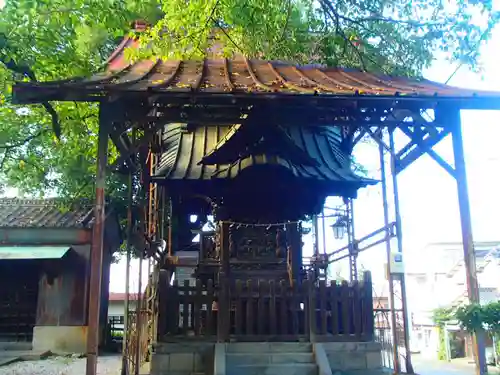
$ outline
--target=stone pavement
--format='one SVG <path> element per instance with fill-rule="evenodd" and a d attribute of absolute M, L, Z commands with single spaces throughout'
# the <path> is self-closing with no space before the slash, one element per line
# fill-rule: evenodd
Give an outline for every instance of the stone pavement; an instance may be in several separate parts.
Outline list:
<path fill-rule="evenodd" d="M 42 359 L 50 355 L 50 352 L 40 352 L 28 351 L 6 350 L 0 350 L 0 366 L 8 365 L 9 364 L 20 361 L 32 361 Z"/>
<path fill-rule="evenodd" d="M 449 362 L 445 361 L 429 360 L 416 355 L 412 359 L 415 373 L 419 375 L 475 375 L 475 370 L 474 363 L 464 359 L 459 359 Z M 500 369 L 493 367 L 489 367 L 489 374 L 500 374 Z"/>

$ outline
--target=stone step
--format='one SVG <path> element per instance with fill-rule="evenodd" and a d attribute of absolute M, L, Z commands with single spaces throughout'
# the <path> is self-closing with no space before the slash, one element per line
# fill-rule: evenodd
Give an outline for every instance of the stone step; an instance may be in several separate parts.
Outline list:
<path fill-rule="evenodd" d="M 290 342 L 279 342 L 271 343 L 273 342 L 263 343 L 261 342 L 257 343 L 246 342 L 248 343 L 231 343 L 227 344 L 226 349 L 226 353 L 246 353 L 244 354 L 256 353 L 312 353 L 312 346 L 310 343 Z"/>
<path fill-rule="evenodd" d="M 378 369 L 356 370 L 340 370 L 332 371 L 332 375 L 392 375 L 393 373 L 394 372 L 390 369 L 386 368 L 382 369 Z"/>
<path fill-rule="evenodd" d="M 255 365 L 278 364 L 307 363 L 315 363 L 313 354 L 304 352 L 289 352 L 287 353 L 276 352 L 267 354 L 259 353 L 226 353 L 226 363 L 227 367 L 230 367 L 242 365 Z"/>
<path fill-rule="evenodd" d="M 246 365 L 231 367 L 226 369 L 226 374 L 229 375 L 318 375 L 318 370 L 316 364 L 304 363 L 296 363 L 292 364 L 282 364 L 260 365 Z"/>

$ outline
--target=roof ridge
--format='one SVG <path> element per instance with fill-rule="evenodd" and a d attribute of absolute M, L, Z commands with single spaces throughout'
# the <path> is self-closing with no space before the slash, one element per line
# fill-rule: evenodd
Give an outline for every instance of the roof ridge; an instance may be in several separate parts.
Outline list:
<path fill-rule="evenodd" d="M 59 198 L 36 199 L 12 198 L 0 198 L 0 227 L 5 228 L 18 228 L 22 227 L 41 228 L 45 227 L 70 228 L 90 228 L 93 224 L 94 217 L 93 212 L 94 204 L 89 200 L 70 201 Z"/>
<path fill-rule="evenodd" d="M 67 202 L 67 201 L 62 198 L 16 198 L 18 197 L 12 198 L 5 197 L 0 199 L 0 205 L 4 204 L 5 205 L 15 204 L 20 205 L 18 204 L 29 205 L 41 205 L 45 206 L 61 204 Z M 69 202 L 71 205 L 92 206 L 93 204 L 89 199 L 84 198 Z"/>
<path fill-rule="evenodd" d="M 54 205 L 58 202 L 54 199 L 50 198 L 46 199 L 40 198 L 0 198 L 0 204 L 8 205 L 13 204 L 19 205 L 20 203 L 24 205 L 41 205 L 46 206 L 50 205 Z"/>

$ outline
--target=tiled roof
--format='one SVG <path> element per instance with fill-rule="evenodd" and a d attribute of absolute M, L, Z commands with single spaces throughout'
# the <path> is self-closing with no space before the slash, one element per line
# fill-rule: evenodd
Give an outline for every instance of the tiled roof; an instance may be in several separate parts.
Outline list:
<path fill-rule="evenodd" d="M 69 209 L 59 204 L 59 201 L 51 199 L 43 200 L 17 199 L 0 199 L 0 228 L 88 228 L 92 226 L 93 222 L 93 206 L 88 204 L 74 205 Z"/>
<path fill-rule="evenodd" d="M 42 100 L 70 100 L 67 92 L 78 92 L 88 100 L 98 100 L 103 95 L 119 92 L 174 95 L 175 94 L 237 94 L 248 96 L 258 94 L 265 96 L 280 94 L 300 94 L 336 96 L 424 97 L 463 98 L 478 96 L 500 97 L 500 92 L 481 92 L 453 87 L 422 79 L 414 79 L 392 76 L 380 75 L 348 69 L 315 65 L 302 66 L 276 61 L 251 60 L 239 55 L 230 60 L 216 56 L 200 61 L 163 60 L 155 59 L 132 62 L 126 57 L 126 48 L 136 48 L 138 42 L 133 39 L 126 39 L 109 59 L 107 70 L 87 79 L 78 78 L 52 82 L 32 83 L 20 82 L 14 88 L 14 100 L 20 103 L 36 102 Z"/>

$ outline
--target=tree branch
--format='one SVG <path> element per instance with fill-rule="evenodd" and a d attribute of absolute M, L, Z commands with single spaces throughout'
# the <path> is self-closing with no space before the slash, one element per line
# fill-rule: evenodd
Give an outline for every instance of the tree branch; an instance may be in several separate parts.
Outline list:
<path fill-rule="evenodd" d="M 14 60 L 10 58 L 3 52 L 0 56 L 0 61 L 5 67 L 13 72 L 21 75 L 28 78 L 31 82 L 37 82 L 36 76 L 32 69 L 25 65 L 17 64 Z M 53 130 L 57 138 L 60 139 L 61 133 L 61 127 L 58 115 L 53 106 L 48 102 L 41 102 L 42 105 L 51 116 Z M 0 34 L 3 40 L 2 42 L 4 49 L 7 45 L 7 40 L 5 34 Z"/>
<path fill-rule="evenodd" d="M 290 0 L 288 0 L 287 10 L 287 14 L 284 26 L 282 30 L 281 36 L 279 40 L 280 43 L 284 39 L 286 31 L 287 30 L 291 15 L 292 5 L 292 1 Z"/>
<path fill-rule="evenodd" d="M 35 134 L 29 136 L 24 139 L 23 140 L 13 144 L 10 144 L 0 145 L 0 149 L 2 149 L 6 150 L 6 152 L 15 148 L 20 147 L 24 145 L 34 139 L 39 137 L 48 131 L 46 130 L 48 129 L 43 129 L 41 130 Z"/>
<path fill-rule="evenodd" d="M 352 19 L 344 16 L 340 16 L 342 19 L 353 22 L 381 22 L 397 24 L 406 25 L 414 27 L 425 27 L 442 26 L 447 23 L 441 22 L 419 22 L 408 20 L 398 20 L 390 18 L 382 17 L 371 17 Z"/>
<path fill-rule="evenodd" d="M 9 154 L 9 150 L 5 150 L 1 161 L 0 164 L 0 171 L 2 171 L 4 167 L 6 161 L 7 161 Z"/>
<path fill-rule="evenodd" d="M 320 0 L 320 3 L 326 13 L 330 14 L 330 16 L 334 22 L 336 26 L 336 32 L 342 36 L 346 43 L 350 45 L 358 57 L 360 63 L 364 71 L 368 71 L 366 66 L 363 55 L 350 39 L 349 39 L 340 25 L 340 16 L 334 8 L 332 4 L 325 0 Z"/>

